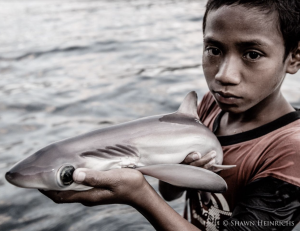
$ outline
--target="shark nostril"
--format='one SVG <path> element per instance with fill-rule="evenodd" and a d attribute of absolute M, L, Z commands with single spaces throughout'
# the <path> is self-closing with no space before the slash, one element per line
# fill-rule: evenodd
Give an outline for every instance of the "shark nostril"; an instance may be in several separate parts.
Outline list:
<path fill-rule="evenodd" d="M 6 172 L 5 177 L 6 180 L 10 183 L 14 185 L 22 187 L 20 184 L 22 184 L 22 180 L 21 182 L 20 179 L 21 175 L 17 173 L 9 171 L 10 172 Z"/>
<path fill-rule="evenodd" d="M 60 179 L 63 185 L 67 186 L 72 184 L 74 182 L 73 179 L 73 173 L 75 170 L 76 169 L 72 166 L 66 166 L 61 170 L 60 175 Z"/>
<path fill-rule="evenodd" d="M 6 180 L 10 182 L 12 180 L 12 176 L 11 172 L 6 172 L 5 176 Z"/>

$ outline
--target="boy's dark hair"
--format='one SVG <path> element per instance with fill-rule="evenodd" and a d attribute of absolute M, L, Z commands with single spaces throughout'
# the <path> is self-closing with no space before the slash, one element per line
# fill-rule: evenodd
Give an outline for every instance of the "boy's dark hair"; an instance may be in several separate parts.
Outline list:
<path fill-rule="evenodd" d="M 248 8 L 257 8 L 261 10 L 267 14 L 275 12 L 277 13 L 279 22 L 278 25 L 283 37 L 285 44 L 285 55 L 284 60 L 286 59 L 289 53 L 297 48 L 300 40 L 300 0 L 208 0 L 205 13 L 203 20 L 203 33 L 205 32 L 206 24 L 206 20 L 209 12 L 220 8 L 223 6 L 238 5 L 242 5 Z"/>

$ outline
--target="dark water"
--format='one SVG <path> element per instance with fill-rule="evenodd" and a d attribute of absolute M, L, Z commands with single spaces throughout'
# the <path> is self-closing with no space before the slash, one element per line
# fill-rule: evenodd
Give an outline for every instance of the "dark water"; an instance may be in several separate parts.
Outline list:
<path fill-rule="evenodd" d="M 196 90 L 200 98 L 207 90 L 201 67 L 202 36 L 201 29 L 204 1 L 200 0 L 177 0 L 96 1 L 46 0 L 42 1 L 26 0 L 0 0 L 0 98 L 0 230 L 91 230 L 112 231 L 116 230 L 133 231 L 154 230 L 143 217 L 129 206 L 111 205 L 88 208 L 77 204 L 59 205 L 55 204 L 35 190 L 17 188 L 7 183 L 4 178 L 5 172 L 16 162 L 51 142 L 107 126 L 151 115 L 175 111 L 183 98 L 189 91 Z M 291 103 L 300 106 L 300 75 L 287 77 L 282 91 Z M 183 210 L 183 199 L 170 203 L 180 214 Z M 153 187 L 157 190 L 157 179 L 148 178 Z"/>

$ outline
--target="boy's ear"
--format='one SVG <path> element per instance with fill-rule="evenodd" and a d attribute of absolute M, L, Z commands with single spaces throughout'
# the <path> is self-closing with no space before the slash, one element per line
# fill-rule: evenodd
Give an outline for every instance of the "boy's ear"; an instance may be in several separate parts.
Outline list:
<path fill-rule="evenodd" d="M 288 58 L 289 60 L 287 65 L 287 69 L 286 72 L 290 74 L 294 74 L 297 73 L 297 72 L 300 68 L 300 43 L 299 41 L 298 46 L 293 52 L 292 51 Z"/>

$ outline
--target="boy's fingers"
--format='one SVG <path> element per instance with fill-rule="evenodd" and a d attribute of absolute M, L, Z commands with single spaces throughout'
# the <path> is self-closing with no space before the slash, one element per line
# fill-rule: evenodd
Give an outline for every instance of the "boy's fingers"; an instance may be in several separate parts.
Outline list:
<path fill-rule="evenodd" d="M 74 171 L 73 176 L 74 181 L 79 184 L 82 184 L 93 187 L 100 188 L 110 187 L 112 183 L 112 179 L 109 178 L 114 175 L 112 174 L 107 174 L 107 172 L 103 171 L 90 170 L 88 169 L 79 168 Z"/>
<path fill-rule="evenodd" d="M 54 201 L 54 202 L 59 204 L 64 203 L 70 203 L 75 202 L 74 198 L 76 197 L 77 192 L 73 191 L 47 191 L 39 190 L 40 192 Z"/>
<path fill-rule="evenodd" d="M 67 198 L 68 202 L 69 203 L 78 202 L 89 206 L 103 204 L 113 203 L 113 199 L 112 199 L 114 195 L 113 192 L 107 189 L 97 189 L 96 188 L 86 191 L 77 192 L 76 194 L 71 195 Z"/>
<path fill-rule="evenodd" d="M 207 169 L 211 168 L 216 162 L 215 159 L 212 159 L 210 162 L 204 165 L 204 168 Z"/>
<path fill-rule="evenodd" d="M 211 193 L 209 192 L 205 192 L 201 191 L 200 193 L 201 195 L 201 199 L 202 203 L 205 203 L 203 204 L 208 205 L 211 199 Z"/>
<path fill-rule="evenodd" d="M 191 163 L 190 164 L 190 165 L 200 167 L 206 167 L 204 168 L 209 167 L 205 165 L 209 165 L 212 164 L 210 165 L 214 164 L 209 162 L 214 161 L 215 161 L 216 153 L 215 151 L 212 151 L 210 152 L 200 159 Z"/>
<path fill-rule="evenodd" d="M 98 204 L 103 203 L 101 204 L 109 203 L 109 201 L 108 201 L 111 197 L 112 196 L 112 192 L 108 190 L 91 189 L 92 190 L 84 191 L 41 191 L 40 189 L 40 192 L 51 199 L 56 203 L 58 204 L 65 203 L 80 203 L 89 205 L 89 206 Z"/>
<path fill-rule="evenodd" d="M 120 198 L 116 189 L 120 184 L 122 176 L 119 171 L 111 172 L 115 170 L 105 171 L 99 171 L 79 168 L 74 171 L 73 175 L 74 183 L 83 184 L 94 188 L 86 191 L 40 191 L 45 195 L 51 199 L 56 203 L 81 203 L 84 205 L 91 206 L 103 204 L 116 203 L 121 202 L 125 198 Z"/>
<path fill-rule="evenodd" d="M 188 154 L 182 163 L 183 164 L 189 164 L 197 160 L 201 159 L 202 156 L 201 153 L 197 152 L 193 152 L 189 154 Z"/>

